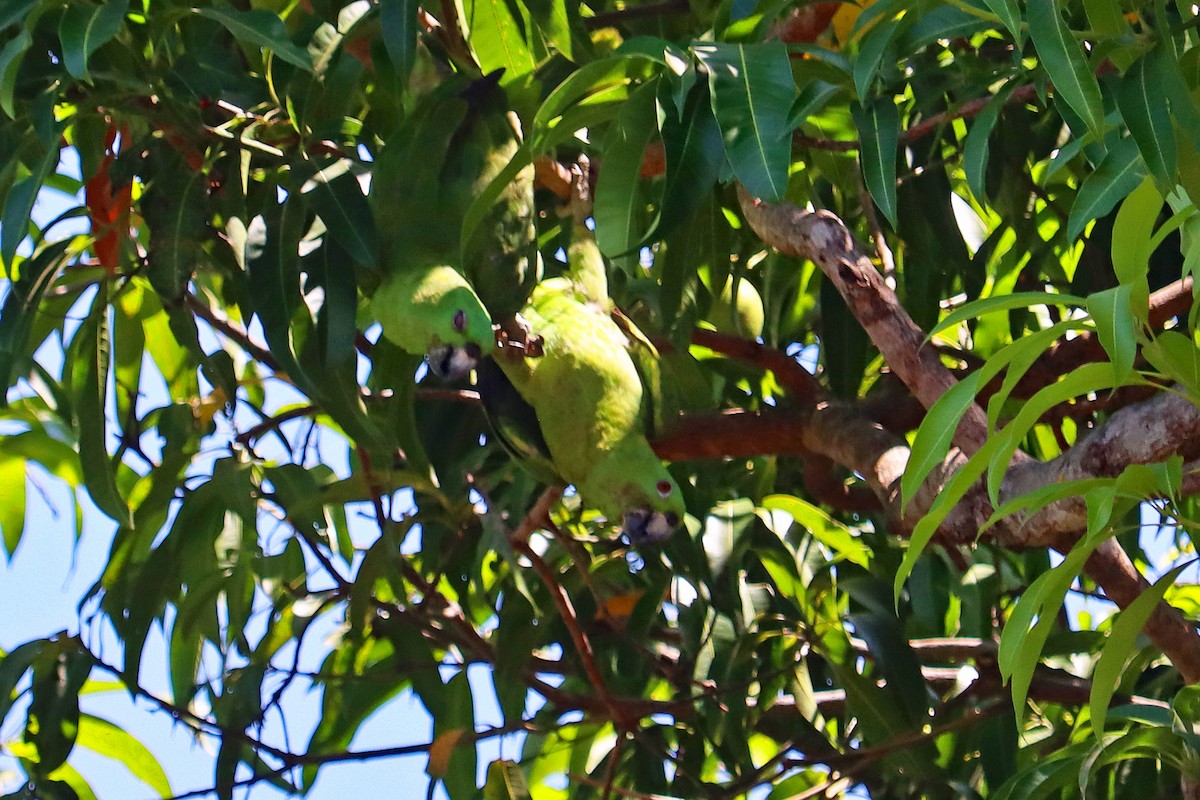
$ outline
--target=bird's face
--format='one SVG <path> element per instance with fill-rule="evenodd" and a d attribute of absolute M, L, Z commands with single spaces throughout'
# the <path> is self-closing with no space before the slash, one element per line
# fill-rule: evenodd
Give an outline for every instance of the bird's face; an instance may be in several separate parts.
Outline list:
<path fill-rule="evenodd" d="M 475 369 L 480 359 L 490 351 L 495 342 L 491 322 L 486 312 L 474 299 L 473 295 L 460 297 L 452 292 L 439 303 L 437 332 L 426 354 L 426 359 L 433 374 L 442 379 L 453 379 L 462 377 Z"/>
<path fill-rule="evenodd" d="M 623 516 L 624 532 L 633 546 L 638 547 L 660 543 L 670 537 L 682 522 L 685 509 L 680 490 L 664 469 L 652 487 L 643 487 L 641 502 L 625 509 Z"/>

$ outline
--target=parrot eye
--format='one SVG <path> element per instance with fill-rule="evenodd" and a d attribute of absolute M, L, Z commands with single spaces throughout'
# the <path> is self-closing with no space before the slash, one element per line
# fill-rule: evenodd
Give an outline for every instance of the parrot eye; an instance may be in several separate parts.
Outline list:
<path fill-rule="evenodd" d="M 657 482 L 656 487 L 659 496 L 665 499 L 672 493 L 673 485 L 668 481 L 665 480 Z"/>
<path fill-rule="evenodd" d="M 454 329 L 458 332 L 463 332 L 467 326 L 467 317 L 465 312 L 460 309 L 455 312 L 452 322 Z"/>

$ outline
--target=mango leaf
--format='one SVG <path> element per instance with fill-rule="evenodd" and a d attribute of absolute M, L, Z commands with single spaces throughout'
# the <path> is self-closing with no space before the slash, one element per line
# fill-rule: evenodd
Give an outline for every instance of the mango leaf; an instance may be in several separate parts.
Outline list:
<path fill-rule="evenodd" d="M 970 319 L 979 318 L 987 314 L 1041 305 L 1081 306 L 1086 302 L 1085 298 L 1070 294 L 1051 294 L 1044 292 L 1015 292 L 1008 294 L 1000 294 L 970 302 L 943 318 L 930 332 L 931 337 L 948 328 Z"/>
<path fill-rule="evenodd" d="M 1102 139 L 1103 121 L 1103 105 L 1099 85 L 1083 51 L 1063 17 L 1057 0 L 1031 0 L 1026 7 L 1031 38 L 1042 64 L 1054 85 L 1054 90 L 1083 121 L 1091 135 L 1098 141 Z"/>
<path fill-rule="evenodd" d="M 997 93 L 980 114 L 975 117 L 965 140 L 963 154 L 963 166 L 969 187 L 974 196 L 982 203 L 985 199 L 985 176 L 990 149 L 989 140 L 1013 87 L 1009 86 Z"/>
<path fill-rule="evenodd" d="M 227 7 L 193 8 L 194 13 L 218 22 L 238 41 L 249 46 L 268 50 L 286 62 L 309 72 L 313 70 L 312 58 L 308 52 L 291 41 L 282 20 L 276 13 L 265 10 L 235 11 Z"/>
<path fill-rule="evenodd" d="M 1098 336 L 1113 366 L 1115 384 L 1123 385 L 1132 373 L 1137 347 L 1138 325 L 1131 308 L 1133 285 L 1124 284 L 1088 297 L 1087 309 L 1095 322 Z"/>
<path fill-rule="evenodd" d="M 45 774 L 65 762 L 77 739 L 80 718 L 79 691 L 86 680 L 94 663 L 90 653 L 74 644 L 73 640 L 64 639 L 57 642 L 52 650 L 44 651 L 33 663 L 33 673 L 30 688 L 31 698 L 28 713 L 27 737 L 37 748 L 38 769 Z"/>
<path fill-rule="evenodd" d="M 1059 565 L 1039 576 L 1028 588 L 1017 603 L 1003 629 L 997 655 L 997 661 L 1002 677 L 1010 682 L 1014 709 L 1019 718 L 1022 714 L 1034 671 L 1041 658 L 1046 639 L 1055 625 L 1067 590 L 1083 568 L 1084 563 L 1099 544 L 1108 537 L 1102 534 L 1087 537 L 1076 544 Z"/>
<path fill-rule="evenodd" d="M 344 161 L 319 171 L 313 179 L 313 187 L 309 193 L 312 206 L 325 224 L 329 234 L 357 264 L 368 269 L 379 270 L 379 244 L 374 217 L 367 199 L 363 194 L 357 179 L 348 169 L 348 162 Z"/>
<path fill-rule="evenodd" d="M 813 537 L 831 549 L 837 557 L 858 565 L 865 569 L 869 567 L 871 552 L 848 528 L 834 519 L 822 509 L 799 498 L 789 495 L 778 494 L 765 497 L 761 502 L 761 509 L 784 511 L 800 525 L 809 531 Z"/>
<path fill-rule="evenodd" d="M 657 84 L 653 81 L 637 88 L 610 127 L 604 142 L 604 164 L 595 191 L 593 208 L 596 240 L 602 252 L 610 258 L 624 255 L 637 246 L 642 237 L 641 231 L 636 228 L 644 206 L 639 189 L 639 176 L 646 148 L 655 131 L 655 99 Z"/>
<path fill-rule="evenodd" d="M 4 202 L 3 213 L 0 219 L 0 258 L 9 268 L 10 274 L 17 248 L 29 233 L 33 205 L 44 183 L 56 164 L 59 156 L 57 149 L 47 149 L 34 167 L 32 172 L 14 184 Z"/>
<path fill-rule="evenodd" d="M 718 178 L 723 159 L 723 143 L 721 133 L 712 111 L 708 87 L 703 84 L 697 84 L 687 96 L 682 115 L 666 114 L 662 122 L 662 136 L 666 159 L 666 175 L 658 212 L 642 239 L 643 245 L 662 238 L 691 216 L 695 209 L 705 201 Z"/>
<path fill-rule="evenodd" d="M 791 150 L 791 130 L 788 125 L 788 112 L 795 98 L 795 84 L 786 47 L 781 41 L 746 45 L 736 44 L 693 44 L 692 51 L 708 71 L 713 112 L 724 136 L 726 153 L 735 175 L 754 196 L 773 202 L 780 200 L 786 190 Z"/>
<path fill-rule="evenodd" d="M 399 71 L 401 80 L 406 79 L 413 66 L 417 48 L 417 10 L 420 4 L 415 0 L 381 0 L 380 5 L 381 23 L 384 43 L 391 61 Z"/>
<path fill-rule="evenodd" d="M 921 485 L 932 471 L 944 460 L 949 451 L 955 431 L 964 414 L 975 401 L 975 396 L 982 385 L 983 371 L 977 371 L 951 386 L 929 409 L 916 433 L 901 483 L 901 494 L 905 505 L 912 501 Z"/>
<path fill-rule="evenodd" d="M 16 118 L 14 102 L 14 92 L 17 75 L 25 54 L 34 42 L 30 32 L 22 26 L 13 38 L 9 39 L 0 50 L 0 108 L 10 117 Z"/>
<path fill-rule="evenodd" d="M 864 181 L 873 200 L 894 228 L 897 223 L 896 157 L 899 141 L 899 117 L 897 108 L 888 96 L 881 96 L 865 106 L 856 103 L 850 108 L 860 139 L 860 161 Z"/>
<path fill-rule="evenodd" d="M 26 462 L 24 458 L 7 453 L 0 453 L 0 532 L 6 556 L 10 561 L 24 533 L 26 511 Z"/>
<path fill-rule="evenodd" d="M 156 792 L 159 797 L 168 798 L 174 795 L 165 771 L 147 747 L 131 734 L 107 720 L 84 713 L 80 718 L 77 745 L 121 763 L 129 772 Z"/>
<path fill-rule="evenodd" d="M 648 78 L 659 65 L 653 59 L 641 54 L 618 54 L 586 64 L 573 73 L 550 93 L 536 112 L 530 132 L 530 142 L 535 153 L 543 152 L 551 147 L 551 138 L 569 109 L 578 105 L 603 105 L 609 102 L 622 102 L 628 95 L 630 85 L 643 78 Z M 573 134 L 574 127 L 566 135 Z M 564 135 L 559 130 L 558 137 Z"/>
<path fill-rule="evenodd" d="M 462 11 L 461 22 L 466 28 L 468 41 L 484 74 L 488 74 L 498 69 L 506 70 L 500 82 L 506 84 L 533 71 L 538 63 L 527 45 L 520 20 L 520 10 L 512 6 L 505 0 L 465 0 L 461 5 Z"/>
<path fill-rule="evenodd" d="M 21 264 L 19 277 L 11 283 L 0 310 L 0 383 L 3 393 L 0 397 L 0 407 L 6 406 L 8 390 L 16 381 L 32 353 L 28 352 L 31 331 L 38 315 L 41 300 L 68 258 L 69 241 L 62 241 L 49 246 Z"/>
<path fill-rule="evenodd" d="M 520 765 L 515 761 L 504 759 L 491 762 L 488 767 L 483 793 L 484 800 L 531 800 L 530 790 Z"/>
<path fill-rule="evenodd" d="M 1149 262 L 1155 246 L 1155 229 L 1164 201 L 1151 178 L 1147 177 L 1121 203 L 1113 222 L 1112 243 L 1110 250 L 1115 275 L 1121 284 L 1146 284 Z M 1143 295 L 1148 294 L 1148 289 L 1143 289 Z"/>
<path fill-rule="evenodd" d="M 1069 215 L 1067 233 L 1068 239 L 1075 240 L 1089 222 L 1105 215 L 1140 184 L 1145 174 L 1145 167 L 1141 159 L 1136 142 L 1131 137 L 1120 140 L 1112 146 L 1094 172 L 1083 181 Z"/>
<path fill-rule="evenodd" d="M 1024 403 L 1015 417 L 993 439 L 1002 443 L 988 469 L 988 491 L 994 505 L 998 504 L 1000 486 L 1012 457 L 1023 439 L 1045 412 L 1057 405 L 1075 397 L 1114 387 L 1114 367 L 1107 363 L 1094 363 L 1084 365 L 1067 374 L 1058 382 L 1042 389 Z"/>
<path fill-rule="evenodd" d="M 1168 104 L 1163 101 L 1162 92 L 1164 81 L 1156 69 L 1161 60 L 1151 57 L 1143 57 L 1134 63 L 1122 78 L 1116 93 L 1117 104 L 1135 142 L 1150 173 L 1165 191 L 1174 188 L 1178 156 L 1174 130 Z M 1103 3 L 1114 8 L 1111 3 Z"/>
<path fill-rule="evenodd" d="M 1143 347 L 1143 352 L 1146 358 L 1159 372 L 1182 385 L 1189 393 L 1195 403 L 1200 397 L 1200 351 L 1189 337 L 1173 330 L 1161 333 Z"/>
<path fill-rule="evenodd" d="M 108 318 L 108 296 L 101 286 L 94 296 L 91 309 L 71 343 L 73 371 L 71 382 L 75 404 L 75 419 L 84 484 L 97 507 L 122 525 L 132 525 L 130 509 L 117 487 L 116 467 L 107 449 L 106 395 L 110 362 L 110 348 Z"/>
<path fill-rule="evenodd" d="M 1019 49 L 1024 46 L 1025 32 L 1022 26 L 1022 17 L 1016 0 L 983 0 L 985 5 L 1000 19 L 1012 35 Z"/>
<path fill-rule="evenodd" d="M 1091 724 L 1098 740 L 1103 736 L 1108 705 L 1118 686 L 1123 670 L 1147 620 L 1182 571 L 1196 563 L 1192 560 L 1178 565 L 1164 575 L 1150 587 L 1144 590 L 1125 608 L 1121 611 L 1109 634 L 1093 671 L 1090 696 Z"/>
<path fill-rule="evenodd" d="M 120 32 L 128 6 L 128 0 L 118 0 L 97 5 L 85 4 L 70 4 L 60 19 L 59 34 L 63 49 L 63 61 L 69 73 L 74 77 L 84 79 L 88 77 L 87 62 L 92 53 L 112 39 Z"/>

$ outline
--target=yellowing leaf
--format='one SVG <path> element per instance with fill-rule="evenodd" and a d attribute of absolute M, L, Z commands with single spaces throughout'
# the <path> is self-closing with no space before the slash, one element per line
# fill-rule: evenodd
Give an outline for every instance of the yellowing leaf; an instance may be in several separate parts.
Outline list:
<path fill-rule="evenodd" d="M 471 731 L 465 728 L 454 728 L 444 732 L 436 737 L 429 750 L 429 760 L 425 771 L 431 778 L 440 778 L 447 774 L 450 761 L 455 749 L 463 744 L 469 744 L 474 740 Z"/>

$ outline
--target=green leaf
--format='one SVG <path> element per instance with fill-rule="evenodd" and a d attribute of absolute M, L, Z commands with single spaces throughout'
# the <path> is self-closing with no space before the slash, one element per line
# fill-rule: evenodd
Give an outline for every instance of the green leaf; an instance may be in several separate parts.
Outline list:
<path fill-rule="evenodd" d="M 420 4 L 415 0 L 381 0 L 381 24 L 384 43 L 391 61 L 399 71 L 401 80 L 405 80 L 412 69 L 417 51 L 417 11 Z"/>
<path fill-rule="evenodd" d="M 1097 141 L 1102 140 L 1103 122 L 1103 105 L 1098 82 L 1089 65 L 1082 49 L 1064 20 L 1057 0 L 1030 0 L 1027 7 L 1028 22 L 1032 40 L 1042 64 L 1054 85 L 1054 90 L 1085 123 L 1088 130 Z"/>
<path fill-rule="evenodd" d="M 308 52 L 291 41 L 283 21 L 276 13 L 265 10 L 238 11 L 230 9 L 217 7 L 213 8 L 194 8 L 194 13 L 218 22 L 238 41 L 246 45 L 269 50 L 281 59 L 308 72 L 313 70 L 312 58 Z"/>
<path fill-rule="evenodd" d="M 853 60 L 853 78 L 858 98 L 864 100 L 872 95 L 871 86 L 885 56 L 889 56 L 893 69 L 896 58 L 896 52 L 893 43 L 905 18 L 895 19 L 881 19 L 862 37 L 858 51 Z"/>
<path fill-rule="evenodd" d="M 1056 294 L 1044 292 L 1016 292 L 1008 294 L 1000 294 L 970 302 L 943 318 L 930 333 L 931 337 L 948 328 L 970 319 L 980 318 L 987 314 L 1008 311 L 1019 308 L 1027 308 L 1031 306 L 1080 306 L 1086 303 L 1085 298 L 1069 294 Z"/>
<path fill-rule="evenodd" d="M 919 488 L 928 476 L 945 458 L 949 451 L 955 431 L 964 414 L 975 401 L 975 397 L 981 386 L 982 371 L 976 371 L 950 387 L 929 409 L 916 433 L 901 483 L 902 504 L 906 505 L 911 502 Z"/>
<path fill-rule="evenodd" d="M 74 391 L 75 419 L 84 483 L 92 500 L 99 509 L 124 526 L 132 525 L 130 509 L 117 487 L 116 468 L 107 448 L 106 400 L 110 360 L 107 292 L 102 285 L 96 293 L 90 310 L 71 344 L 73 364 L 72 387 Z"/>
<path fill-rule="evenodd" d="M 1163 99 L 1164 80 L 1157 73 L 1158 58 L 1144 57 L 1134 63 L 1121 79 L 1116 94 L 1117 104 L 1135 142 L 1150 173 L 1164 190 L 1174 189 L 1178 157 L 1174 130 L 1168 104 Z M 1117 9 L 1114 3 L 1106 2 L 1102 4 Z"/>
<path fill-rule="evenodd" d="M 1112 146 L 1094 172 L 1085 179 L 1081 186 L 1069 215 L 1067 235 L 1070 240 L 1076 240 L 1089 222 L 1105 215 L 1142 182 L 1145 172 L 1136 143 L 1131 137 L 1120 140 Z"/>
<path fill-rule="evenodd" d="M 6 406 L 8 391 L 26 368 L 33 352 L 28 352 L 31 332 L 43 297 L 68 258 L 69 240 L 49 246 L 21 264 L 19 277 L 10 286 L 0 310 L 0 399 L 0 407 Z"/>
<path fill-rule="evenodd" d="M 84 713 L 80 718 L 77 744 L 120 763 L 128 769 L 130 773 L 151 788 L 162 798 L 168 798 L 174 795 L 165 771 L 144 744 L 126 731 L 107 720 Z"/>
<path fill-rule="evenodd" d="M 788 124 L 788 112 L 795 98 L 795 83 L 786 46 L 781 41 L 755 44 L 693 44 L 692 50 L 708 72 L 713 112 L 724 136 L 726 153 L 734 174 L 753 195 L 771 202 L 778 202 L 786 191 L 791 151 L 791 130 Z"/>
<path fill-rule="evenodd" d="M 1042 389 L 1024 403 L 1017 414 L 993 439 L 1001 443 L 988 469 L 988 489 L 994 505 L 998 504 L 1000 486 L 1012 457 L 1023 439 L 1044 413 L 1055 406 L 1072 398 L 1096 391 L 1112 388 L 1114 384 L 1113 366 L 1107 363 L 1094 363 L 1084 365 L 1070 372 L 1058 382 Z"/>
<path fill-rule="evenodd" d="M 22 678 L 47 647 L 53 646 L 52 641 L 39 639 L 21 644 L 0 658 L 0 720 L 5 720 L 13 704 L 15 689 Z"/>
<path fill-rule="evenodd" d="M 12 39 L 8 40 L 0 50 L 0 108 L 10 117 L 15 118 L 14 92 L 17 75 L 25 54 L 33 43 L 33 39 L 29 31 L 22 26 Z"/>
<path fill-rule="evenodd" d="M 1111 289 L 1089 296 L 1087 307 L 1096 325 L 1098 336 L 1113 366 L 1116 384 L 1123 385 L 1132 373 L 1137 349 L 1138 327 L 1131 305 L 1133 285 L 1123 284 Z"/>
<path fill-rule="evenodd" d="M 614 122 L 604 140 L 604 164 L 594 194 L 595 239 L 603 253 L 610 258 L 621 256 L 636 248 L 643 235 L 636 227 L 645 205 L 639 190 L 639 176 L 646 148 L 655 133 L 657 83 L 653 81 L 636 88 Z"/>
<path fill-rule="evenodd" d="M 1175 567 L 1134 599 L 1119 615 L 1110 632 L 1093 671 L 1090 698 L 1090 705 L 1093 731 L 1098 739 L 1102 738 L 1109 703 L 1118 686 L 1124 667 L 1147 620 L 1181 572 L 1188 567 L 1194 565 L 1195 561 L 1189 561 Z"/>
<path fill-rule="evenodd" d="M 39 772 L 47 773 L 65 762 L 77 739 L 80 715 L 79 704 L 79 691 L 86 680 L 94 663 L 90 653 L 77 646 L 73 639 L 56 640 L 54 649 L 45 651 L 33 662 L 33 673 L 30 689 L 31 698 L 28 713 L 27 737 L 37 748 Z"/>
<path fill-rule="evenodd" d="M 379 245 L 374 218 L 368 200 L 363 194 L 356 178 L 346 167 L 346 161 L 324 169 L 313 178 L 314 186 L 310 194 L 312 206 L 325 224 L 329 233 L 355 262 L 367 269 L 379 270 Z"/>
<path fill-rule="evenodd" d="M 1059 565 L 1039 576 L 1026 590 L 1004 626 L 997 655 L 997 662 L 1002 676 L 1011 683 L 1013 705 L 1018 718 L 1022 716 L 1033 673 L 1041 657 L 1046 640 L 1057 621 L 1057 613 L 1070 586 L 1095 548 L 1108 537 L 1100 535 L 1087 537 L 1076 544 Z"/>
<path fill-rule="evenodd" d="M 1023 47 L 1025 35 L 1022 25 L 1022 17 L 1016 0 L 984 0 L 985 5 L 999 18 L 1012 35 L 1019 49 Z"/>
<path fill-rule="evenodd" d="M 896 157 L 899 141 L 899 116 L 897 108 L 890 98 L 885 96 L 877 98 L 867 106 L 852 104 L 851 111 L 860 139 L 860 161 L 864 181 L 872 198 L 894 228 L 897 223 Z"/>
<path fill-rule="evenodd" d="M 0 219 L 0 259 L 11 269 L 17 249 L 28 234 L 30 229 L 32 209 L 46 179 L 58 161 L 58 149 L 48 149 L 34 168 L 33 172 L 13 185 L 4 203 L 3 215 Z"/>
<path fill-rule="evenodd" d="M 871 550 L 859 540 L 849 528 L 834 519 L 818 507 L 791 495 L 776 494 L 765 497 L 761 502 L 761 509 L 784 511 L 809 532 L 816 539 L 831 549 L 838 558 L 843 559 L 867 569 L 872 555 Z"/>
<path fill-rule="evenodd" d="M 574 133 L 575 127 L 562 125 L 564 115 L 572 108 L 579 105 L 595 106 L 622 102 L 627 98 L 630 85 L 641 79 L 648 78 L 653 70 L 661 66 L 643 54 L 618 54 L 586 64 L 570 75 L 549 94 L 536 113 L 531 128 L 529 141 L 534 153 L 546 152 L 554 142 Z"/>
<path fill-rule="evenodd" d="M 506 84 L 533 71 L 538 64 L 527 44 L 521 25 L 518 20 L 522 16 L 519 9 L 512 7 L 507 0 L 465 0 L 461 5 L 462 10 L 461 23 L 466 27 L 467 39 L 484 74 L 488 74 L 498 69 L 506 70 L 501 82 Z"/>
<path fill-rule="evenodd" d="M 1193 401 L 1200 400 L 1200 352 L 1193 340 L 1177 331 L 1172 330 L 1161 333 L 1143 347 L 1143 353 L 1148 361 L 1162 374 L 1179 383 L 1188 391 Z"/>
<path fill-rule="evenodd" d="M 494 761 L 489 764 L 485 784 L 483 788 L 483 800 L 532 800 L 528 785 L 520 765 L 515 761 L 504 759 Z"/>
<path fill-rule="evenodd" d="M 1011 86 L 997 93 L 982 111 L 975 118 L 965 140 L 963 154 L 963 166 L 969 187 L 976 199 L 982 203 L 985 199 L 985 177 L 990 148 L 990 137 L 1011 93 Z"/>
<path fill-rule="evenodd" d="M 1120 284 L 1146 284 L 1149 262 L 1155 246 L 1155 227 L 1164 202 L 1163 197 L 1156 188 L 1153 180 L 1146 178 L 1122 201 L 1113 223 L 1111 254 L 1114 272 Z"/>
<path fill-rule="evenodd" d="M 712 111 L 708 88 L 704 83 L 698 83 L 688 95 L 681 117 L 667 113 L 662 122 L 662 136 L 666 159 L 666 174 L 658 213 L 642 238 L 641 244 L 646 244 L 664 237 L 690 217 L 698 206 L 708 197 L 719 176 L 724 157 L 722 136 Z"/>
<path fill-rule="evenodd" d="M 120 32 L 128 6 L 128 0 L 118 0 L 97 5 L 85 4 L 69 4 L 60 21 L 59 34 L 63 49 L 63 61 L 69 73 L 75 78 L 88 79 L 87 62 L 92 53 L 111 40 Z"/>
<path fill-rule="evenodd" d="M 15 553 L 24 532 L 26 511 L 26 459 L 3 452 L 0 456 L 0 531 L 6 555 L 10 560 Z"/>

